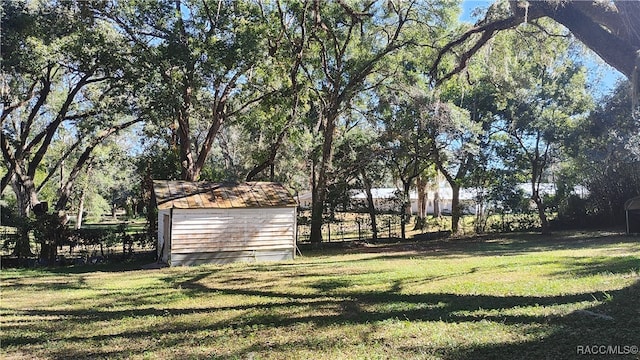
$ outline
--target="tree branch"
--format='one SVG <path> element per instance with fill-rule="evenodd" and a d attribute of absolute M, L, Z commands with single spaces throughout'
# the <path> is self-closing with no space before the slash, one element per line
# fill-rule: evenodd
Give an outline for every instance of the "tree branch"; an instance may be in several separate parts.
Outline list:
<path fill-rule="evenodd" d="M 64 120 L 65 116 L 69 109 L 75 97 L 82 87 L 86 85 L 93 73 L 89 72 L 83 76 L 69 93 L 54 120 L 41 132 L 26 146 L 25 153 L 30 152 L 31 148 L 40 143 L 40 145 L 36 153 L 30 162 L 27 171 L 28 176 L 34 176 L 37 168 L 45 154 L 58 127 Z"/>
<path fill-rule="evenodd" d="M 431 78 L 435 80 L 436 86 L 449 79 L 461 71 L 466 67 L 469 60 L 480 49 L 493 37 L 496 32 L 512 28 L 524 22 L 524 17 L 513 16 L 508 18 L 488 23 L 471 28 L 454 41 L 448 43 L 439 51 L 435 61 L 431 66 L 430 74 Z M 441 77 L 438 77 L 439 68 L 445 55 L 451 52 L 457 47 L 463 44 L 475 34 L 480 34 L 480 37 L 469 50 L 465 51 L 461 54 L 456 67 Z M 531 20 L 531 13 L 528 18 Z"/>
<path fill-rule="evenodd" d="M 487 17 L 476 26 L 468 30 L 454 40 L 445 45 L 439 52 L 429 72 L 435 84 L 439 84 L 463 70 L 472 56 L 496 33 L 516 26 L 524 22 L 544 17 L 548 17 L 565 26 L 577 38 L 606 62 L 631 79 L 638 66 L 638 52 L 640 48 L 640 26 L 637 22 L 637 15 L 640 11 L 640 3 L 636 2 L 614 1 L 615 8 L 609 3 L 571 0 L 562 2 L 552 0 L 530 1 L 522 1 L 510 0 L 512 15 L 503 19 L 491 20 Z M 452 70 L 439 77 L 440 68 L 444 57 L 469 41 L 475 34 L 480 34 L 480 38 L 467 50 L 460 55 L 458 65 Z"/>
<path fill-rule="evenodd" d="M 136 119 L 116 125 L 104 130 L 96 136 L 79 157 L 71 171 L 65 185 L 60 189 L 58 201 L 56 203 L 55 210 L 64 210 L 68 201 L 75 182 L 82 168 L 90 158 L 92 151 L 106 139 L 113 134 L 118 132 L 139 122 L 142 121 L 142 118 L 136 118 Z"/>
<path fill-rule="evenodd" d="M 42 83 L 42 88 L 39 92 L 38 100 L 31 110 L 26 120 L 26 121 L 20 123 L 20 145 L 22 148 L 26 144 L 28 136 L 30 132 L 31 126 L 40 109 L 44 104 L 47 99 L 51 89 L 51 76 L 52 66 L 50 63 L 47 67 L 47 74 L 41 79 Z"/>
<path fill-rule="evenodd" d="M 629 42 L 625 42 L 622 38 L 605 29 L 585 14 L 575 9 L 575 2 L 573 2 L 554 10 L 548 9 L 549 16 L 566 27 L 582 42 L 606 62 L 618 70 L 629 78 L 631 78 L 636 66 L 638 47 L 634 48 Z"/>
<path fill-rule="evenodd" d="M 0 182 L 0 193 L 1 195 L 8 184 L 11 178 L 14 175 L 15 171 L 16 162 L 10 151 L 9 144 L 3 131 L 0 135 L 0 148 L 7 165 L 7 172 L 2 178 Z"/>
<path fill-rule="evenodd" d="M 52 178 L 63 163 L 70 155 L 80 144 L 82 139 L 78 139 L 73 145 L 68 148 L 62 156 L 58 159 L 54 165 L 49 171 L 47 175 L 43 181 L 37 187 L 36 192 L 40 192 L 42 189 L 49 181 Z"/>
<path fill-rule="evenodd" d="M 10 104 L 4 107 L 1 115 L 0 116 L 0 123 L 4 123 L 5 120 L 11 112 L 20 107 L 24 106 L 31 101 L 36 94 L 35 88 L 39 81 L 40 80 L 34 80 L 30 86 L 24 99 L 15 104 Z"/>

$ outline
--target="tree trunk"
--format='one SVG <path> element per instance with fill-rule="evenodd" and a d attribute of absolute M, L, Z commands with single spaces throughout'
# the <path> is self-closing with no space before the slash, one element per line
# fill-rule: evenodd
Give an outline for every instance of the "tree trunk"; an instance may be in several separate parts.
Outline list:
<path fill-rule="evenodd" d="M 33 257 L 35 254 L 31 251 L 30 236 L 31 224 L 27 216 L 24 216 L 22 212 L 24 210 L 20 208 L 21 212 L 20 222 L 17 227 L 17 231 L 18 233 L 15 239 L 16 242 L 12 252 L 12 255 L 17 257 L 20 261 L 24 258 Z M 18 202 L 20 203 L 20 198 L 18 198 Z"/>
<path fill-rule="evenodd" d="M 484 201 L 480 201 L 476 206 L 476 222 L 475 231 L 478 233 L 484 233 L 486 229 L 487 217 L 485 213 L 485 210 Z"/>
<path fill-rule="evenodd" d="M 11 181 L 11 185 L 17 198 L 18 209 L 21 220 L 20 226 L 18 226 L 18 235 L 15 246 L 13 250 L 12 255 L 22 259 L 27 257 L 31 257 L 35 255 L 31 250 L 30 239 L 30 227 L 29 216 L 34 206 L 39 203 L 34 186 L 29 186 L 29 184 L 34 185 L 28 178 L 26 182 L 20 179 L 17 174 L 14 174 Z"/>
<path fill-rule="evenodd" d="M 401 211 L 401 239 L 406 240 L 406 225 L 409 221 L 411 216 L 411 204 L 409 190 L 410 192 L 410 181 L 403 181 L 403 199 Z"/>
<path fill-rule="evenodd" d="M 536 205 L 538 214 L 541 222 L 541 231 L 543 235 L 550 234 L 550 228 L 548 220 L 546 216 L 544 204 L 538 190 L 535 190 L 532 195 L 532 199 Z"/>
<path fill-rule="evenodd" d="M 549 225 L 548 220 L 546 216 L 545 209 L 545 205 L 540 195 L 539 187 L 542 180 L 542 176 L 546 161 L 542 160 L 536 150 L 536 157 L 531 160 L 532 165 L 531 188 L 532 192 L 531 199 L 536 205 L 537 210 L 539 218 L 541 222 L 541 231 L 543 235 L 549 234 Z"/>
<path fill-rule="evenodd" d="M 427 215 L 428 193 L 426 190 L 427 184 L 423 176 L 419 176 L 417 179 L 417 201 L 418 213 L 415 225 L 414 230 L 425 230 L 427 223 Z"/>
<path fill-rule="evenodd" d="M 433 208 L 433 216 L 436 218 L 440 218 L 441 216 L 440 202 L 439 185 L 438 185 L 434 193 Z"/>
<path fill-rule="evenodd" d="M 367 207 L 371 222 L 372 237 L 373 241 L 378 239 L 378 232 L 376 218 L 376 212 L 375 205 L 372 193 L 372 186 L 371 182 L 362 168 L 360 171 L 362 177 L 365 190 L 367 198 Z"/>
<path fill-rule="evenodd" d="M 326 123 L 323 132 L 323 136 L 322 155 L 315 188 L 315 196 L 312 196 L 312 205 L 311 228 L 310 241 L 315 244 L 322 242 L 322 235 L 321 231 L 323 223 L 323 219 L 322 215 L 327 191 L 327 177 L 331 167 L 333 151 L 333 140 L 335 131 L 336 121 L 338 114 L 332 111 L 326 118 Z"/>
<path fill-rule="evenodd" d="M 453 183 L 449 185 L 451 185 L 452 189 L 452 224 L 451 228 L 452 234 L 457 234 L 459 231 L 459 221 L 461 217 L 461 211 L 459 201 L 460 187 L 457 183 Z"/>
<path fill-rule="evenodd" d="M 317 189 L 314 196 L 312 193 L 312 205 L 311 212 L 312 210 L 311 219 L 310 240 L 312 244 L 318 244 L 322 242 L 322 232 L 321 234 L 323 223 L 323 214 L 324 206 L 323 201 L 318 200 L 320 195 Z"/>
<path fill-rule="evenodd" d="M 83 218 L 84 205 L 85 201 L 85 196 L 86 192 L 84 188 L 80 195 L 80 197 L 78 207 L 78 212 L 76 218 L 75 230 L 81 229 Z"/>
<path fill-rule="evenodd" d="M 196 181 L 199 174 L 196 173 L 194 156 L 191 147 L 191 141 L 189 133 L 189 126 L 188 119 L 178 118 L 178 124 L 177 135 L 178 135 L 180 155 L 181 173 L 181 179 L 188 181 Z"/>

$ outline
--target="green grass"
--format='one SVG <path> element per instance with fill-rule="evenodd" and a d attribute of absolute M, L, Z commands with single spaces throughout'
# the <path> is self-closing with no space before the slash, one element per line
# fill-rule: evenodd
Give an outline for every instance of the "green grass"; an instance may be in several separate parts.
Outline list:
<path fill-rule="evenodd" d="M 2 270 L 1 275 L 1 355 L 8 359 L 66 359 L 89 358 L 180 359 L 236 358 L 241 359 L 499 359 L 508 358 L 541 359 L 590 358 L 577 353 L 578 346 L 597 345 L 640 346 L 640 238 L 603 233 L 567 233 L 548 237 L 530 234 L 480 237 L 425 243 L 404 243 L 310 252 L 292 262 L 139 270 L 106 266 L 35 270 Z M 615 358 L 638 358 L 637 353 Z"/>

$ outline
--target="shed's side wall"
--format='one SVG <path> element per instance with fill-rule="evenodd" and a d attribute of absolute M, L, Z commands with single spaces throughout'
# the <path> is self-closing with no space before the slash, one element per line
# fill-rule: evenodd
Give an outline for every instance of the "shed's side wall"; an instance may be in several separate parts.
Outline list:
<path fill-rule="evenodd" d="M 164 223 L 165 219 L 165 216 L 170 216 L 170 210 L 159 210 L 158 213 L 157 227 L 158 233 L 158 237 L 157 256 L 160 261 L 167 263 L 169 263 L 169 253 L 168 249 L 165 249 L 165 236 L 164 232 L 166 227 Z"/>
<path fill-rule="evenodd" d="M 627 228 L 627 232 L 630 234 L 636 234 L 640 233 L 640 209 L 635 209 L 637 210 L 627 210 L 626 212 Z"/>
<path fill-rule="evenodd" d="M 293 259 L 295 254 L 296 208 L 290 208 L 222 209 L 174 209 L 172 216 L 171 241 L 171 265 L 193 265 L 207 263 L 225 263 L 237 261 L 243 261 L 247 262 L 271 260 L 275 261 Z"/>

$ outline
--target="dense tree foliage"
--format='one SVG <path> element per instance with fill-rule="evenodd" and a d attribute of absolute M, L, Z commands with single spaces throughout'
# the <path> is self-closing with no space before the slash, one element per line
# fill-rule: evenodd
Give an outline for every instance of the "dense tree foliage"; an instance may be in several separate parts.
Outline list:
<path fill-rule="evenodd" d="M 578 225 L 590 224 L 596 226 L 607 226 L 624 223 L 624 201 L 640 194 L 640 120 L 632 112 L 632 100 L 629 90 L 629 83 L 621 82 L 612 94 L 608 95 L 587 118 L 581 120 L 566 140 L 566 146 L 570 159 L 562 170 L 563 180 L 566 184 L 585 186 L 589 194 L 585 202 L 575 198 L 568 199 L 560 213 L 569 220 L 576 221 Z"/>
<path fill-rule="evenodd" d="M 638 95 L 624 90 L 638 85 L 638 6 L 636 2 L 524 1 L 496 1 L 475 26 L 454 21 L 459 11 L 454 0 L 412 1 L 240 1 L 196 0 L 69 1 L 57 2 L 18 0 L 2 3 L 2 164 L 0 189 L 5 204 L 13 206 L 23 219 L 48 212 L 41 202 L 51 203 L 48 221 L 67 221 L 66 213 L 74 215 L 76 228 L 81 226 L 84 214 L 97 217 L 124 207 L 131 215 L 145 208 L 150 218 L 151 179 L 170 179 L 226 181 L 282 181 L 294 192 L 312 192 L 311 241 L 321 243 L 325 217 L 342 207 L 351 189 L 364 189 L 375 239 L 377 233 L 372 188 L 396 186 L 403 191 L 403 237 L 410 218 L 410 191 L 419 190 L 421 225 L 425 222 L 427 188 L 439 186 L 439 176 L 452 187 L 452 231 L 457 233 L 462 212 L 459 196 L 463 188 L 475 190 L 477 209 L 476 230 L 482 231 L 488 208 L 527 209 L 516 183 L 527 182 L 544 232 L 548 230 L 547 211 L 558 210 L 561 218 L 579 224 L 578 217 L 602 215 L 612 223 L 620 218 L 621 204 L 640 189 Z M 584 67 L 571 34 L 629 78 L 593 109 Z M 27 226 L 14 250 L 17 255 L 31 255 Z M 540 184 L 556 181 L 557 195 L 553 203 L 546 203 Z M 56 241 L 47 244 L 47 258 L 55 257 Z M 582 186 L 589 197 L 575 195 L 575 186 Z"/>
<path fill-rule="evenodd" d="M 411 208 L 410 191 L 414 186 L 415 182 L 426 170 L 431 165 L 432 147 L 433 139 L 427 135 L 429 124 L 434 122 L 436 115 L 428 94 L 424 94 L 422 89 L 417 88 L 402 89 L 380 94 L 380 100 L 378 106 L 379 115 L 383 125 L 380 141 L 385 150 L 387 166 L 391 167 L 393 175 L 401 182 L 401 192 L 402 206 L 400 210 L 401 218 L 401 237 L 405 239 L 406 225 L 411 215 Z"/>
<path fill-rule="evenodd" d="M 224 124 L 248 107 L 273 92 L 270 72 L 265 69 L 272 64 L 265 32 L 268 28 L 268 19 L 264 19 L 259 6 L 252 2 L 219 3 L 212 1 L 166 1 L 106 2 L 103 8 L 97 9 L 99 16 L 109 20 L 123 32 L 136 55 L 136 65 L 142 68 L 145 74 L 144 92 L 154 123 L 162 129 L 171 129 L 171 145 L 177 147 L 178 151 L 182 178 L 186 180 L 198 180 L 212 149 L 216 137 Z"/>
<path fill-rule="evenodd" d="M 587 113 L 591 106 L 591 99 L 587 92 L 586 78 L 584 67 L 568 56 L 570 43 L 563 37 L 548 38 L 544 33 L 531 33 L 526 39 L 512 33 L 507 35 L 507 45 L 497 52 L 501 58 L 493 57 L 492 63 L 498 63 L 502 60 L 502 73 L 494 77 L 495 91 L 495 110 L 501 121 L 499 125 L 503 133 L 507 135 L 503 149 L 510 162 L 509 167 L 522 169 L 530 186 L 531 199 L 536 205 L 543 232 L 549 232 L 549 223 L 546 215 L 547 209 L 541 189 L 541 184 L 549 181 L 549 170 L 561 160 L 563 139 Z M 529 59 L 526 63 L 515 62 L 519 58 Z M 551 31 L 559 31 L 550 27 Z M 529 46 L 535 43 L 536 47 Z"/>
<path fill-rule="evenodd" d="M 112 134 L 137 122 L 138 118 L 127 120 L 132 115 L 123 113 L 131 109 L 127 107 L 126 59 L 129 54 L 123 49 L 121 37 L 108 24 L 84 17 L 80 10 L 71 6 L 60 6 L 44 4 L 34 10 L 19 2 L 9 2 L 3 9 L 4 35 L 2 39 L 3 77 L 12 91 L 6 98 L 2 114 L 2 153 L 8 168 L 2 179 L 1 190 L 10 184 L 18 198 L 18 206 L 22 215 L 28 215 L 31 209 L 39 203 L 37 189 L 43 185 L 35 182 L 36 173 L 43 168 L 43 161 L 53 142 L 66 128 L 66 138 L 74 138 L 46 170 L 49 174 L 42 182 L 47 182 L 64 161 L 75 153 L 79 154 L 76 163 L 60 190 L 56 208 L 63 211 L 74 181 L 89 158 L 93 149 Z"/>
<path fill-rule="evenodd" d="M 10 185 L 15 195 L 18 212 L 25 218 L 34 209 L 41 215 L 48 208 L 40 203 L 39 192 L 65 164 L 73 164 L 61 179 L 54 204 L 56 210 L 64 212 L 79 175 L 85 171 L 95 149 L 110 136 L 140 121 L 133 111 L 129 98 L 131 87 L 127 80 L 132 73 L 126 62 L 130 54 L 123 45 L 122 38 L 109 24 L 95 19 L 85 13 L 85 8 L 72 3 L 56 4 L 45 3 L 7 2 L 2 5 L 3 34 L 1 47 L 3 62 L 2 84 L 11 90 L 3 94 L 2 131 L 0 146 L 6 167 L 0 186 L 0 192 Z M 52 145 L 64 134 L 69 144 L 56 154 L 51 153 Z M 28 245 L 18 245 L 15 252 L 29 254 Z M 21 242 L 28 243 L 28 237 L 24 233 Z M 55 244 L 49 248 L 55 251 Z"/>
<path fill-rule="evenodd" d="M 389 66 L 383 66 L 383 62 L 389 55 L 402 49 L 417 45 L 425 38 L 430 40 L 450 22 L 452 14 L 445 1 L 407 1 L 395 3 L 391 2 L 323 3 L 316 1 L 287 7 L 282 18 L 293 24 L 294 28 L 300 30 L 293 36 L 311 48 L 304 53 L 301 68 L 311 92 L 309 117 L 314 121 L 318 135 L 318 160 L 312 163 L 312 188 L 313 198 L 311 228 L 311 241 L 316 243 L 321 241 L 322 214 L 332 170 L 334 139 L 339 118 L 358 94 L 372 87 L 389 73 Z"/>
<path fill-rule="evenodd" d="M 640 3 L 633 1 L 582 1 L 578 0 L 560 1 L 551 0 L 531 1 L 507 0 L 509 1 L 497 1 L 490 6 L 484 18 L 474 26 L 460 34 L 453 34 L 454 39 L 442 48 L 432 68 L 433 75 L 440 82 L 463 70 L 469 61 L 490 39 L 503 30 L 513 29 L 524 23 L 537 24 L 537 19 L 550 18 L 566 27 L 573 35 L 602 58 L 606 62 L 636 83 L 634 88 L 638 88 L 637 78 L 639 73 L 640 25 Z M 442 60 L 450 53 L 459 53 L 456 57 L 458 64 L 453 70 L 440 72 Z"/>

